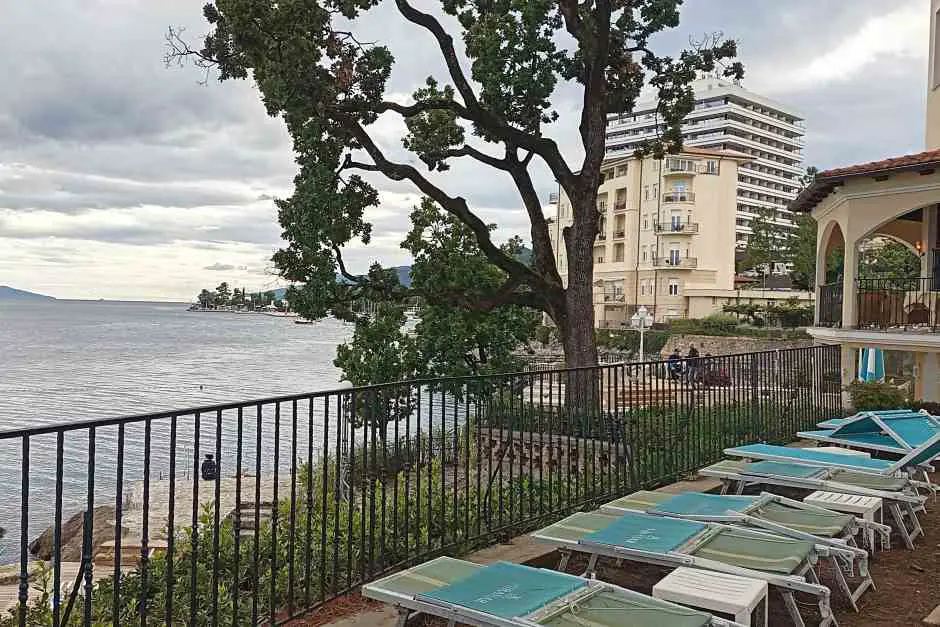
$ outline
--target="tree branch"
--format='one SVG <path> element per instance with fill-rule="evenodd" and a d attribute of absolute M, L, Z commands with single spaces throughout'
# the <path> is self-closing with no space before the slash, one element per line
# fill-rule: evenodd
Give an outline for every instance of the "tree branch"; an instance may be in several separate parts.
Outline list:
<path fill-rule="evenodd" d="M 488 225 L 470 210 L 464 198 L 450 196 L 430 181 L 412 166 L 389 161 L 361 124 L 351 117 L 337 114 L 338 119 L 373 160 L 375 165 L 362 164 L 369 170 L 378 171 L 392 180 L 409 180 L 424 194 L 436 202 L 446 211 L 468 226 L 474 233 L 481 251 L 492 263 L 512 276 L 520 279 L 535 288 L 547 287 L 545 280 L 530 268 L 506 254 L 492 241 Z"/>
<path fill-rule="evenodd" d="M 545 161 L 557 180 L 567 189 L 575 184 L 575 178 L 560 152 L 557 145 L 553 140 L 523 132 L 511 126 L 491 113 L 482 106 L 476 96 L 460 65 L 454 46 L 453 39 L 434 16 L 417 9 L 406 0 L 395 0 L 397 8 L 405 19 L 424 28 L 433 35 L 443 56 L 451 78 L 466 107 L 466 115 L 460 116 L 470 121 L 474 122 L 513 148 L 521 148 L 538 154 Z"/>
<path fill-rule="evenodd" d="M 362 277 L 358 275 L 354 275 L 348 272 L 345 265 L 340 248 L 334 245 L 332 249 L 334 253 L 341 276 L 347 280 L 355 284 L 359 284 L 362 280 Z"/>
<path fill-rule="evenodd" d="M 500 170 L 509 171 L 511 166 L 507 160 L 494 157 L 483 152 L 468 145 L 465 145 L 458 148 L 443 151 L 442 155 L 445 158 L 468 156 L 484 164 Z"/>

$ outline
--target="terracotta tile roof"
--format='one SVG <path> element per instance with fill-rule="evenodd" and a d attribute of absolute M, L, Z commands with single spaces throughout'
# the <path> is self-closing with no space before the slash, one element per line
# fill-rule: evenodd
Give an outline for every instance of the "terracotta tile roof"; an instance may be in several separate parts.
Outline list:
<path fill-rule="evenodd" d="M 940 150 L 932 150 L 888 159 L 824 171 L 818 174 L 816 178 L 827 178 L 849 176 L 882 172 L 882 171 L 934 163 L 940 163 Z"/>
<path fill-rule="evenodd" d="M 794 201 L 790 204 L 789 209 L 795 212 L 810 212 L 839 185 L 846 179 L 859 176 L 868 176 L 899 171 L 910 170 L 926 169 L 933 165 L 940 165 L 940 150 L 932 150 L 888 159 L 828 170 L 819 173 L 812 184 L 805 188 Z"/>

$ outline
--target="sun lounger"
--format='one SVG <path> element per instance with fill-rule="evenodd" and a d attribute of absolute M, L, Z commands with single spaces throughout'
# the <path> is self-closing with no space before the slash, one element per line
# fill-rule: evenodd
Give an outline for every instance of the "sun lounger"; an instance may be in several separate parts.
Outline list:
<path fill-rule="evenodd" d="M 892 453 L 904 456 L 940 434 L 940 419 L 925 413 L 915 413 L 899 415 L 883 416 L 873 411 L 853 417 L 832 428 L 799 432 L 797 435 L 802 438 L 854 448 Z"/>
<path fill-rule="evenodd" d="M 719 495 L 696 492 L 688 492 L 677 495 L 651 491 L 640 491 L 601 506 L 601 512 L 613 514 L 636 512 L 706 522 L 725 522 L 760 529 L 777 535 L 805 541 L 827 547 L 837 583 L 857 611 L 856 601 L 870 587 L 874 586 L 868 568 L 868 552 L 857 547 L 854 538 L 860 528 L 876 528 L 886 540 L 890 535 L 890 527 L 876 523 L 870 524 L 849 514 L 834 512 L 812 505 L 767 493 L 756 496 Z M 853 591 L 844 574 L 854 575 L 856 561 L 862 581 Z"/>
<path fill-rule="evenodd" d="M 577 552 L 589 555 L 586 575 L 593 576 L 599 556 L 671 567 L 683 566 L 737 575 L 765 581 L 779 589 L 794 623 L 801 627 L 805 625 L 794 596 L 796 592 L 810 594 L 816 597 L 822 619 L 820 626 L 832 625 L 834 621 L 830 607 L 830 590 L 820 584 L 813 568 L 820 554 L 826 555 L 825 547 L 817 548 L 813 543 L 733 526 L 634 513 L 619 515 L 592 512 L 574 514 L 560 522 L 531 534 L 535 540 L 552 546 L 562 553 L 559 570 L 565 570 L 572 553 Z"/>
<path fill-rule="evenodd" d="M 548 570 L 501 562 L 485 566 L 447 557 L 442 557 L 363 586 L 363 596 L 398 606 L 399 612 L 398 627 L 403 627 L 410 613 L 417 612 L 444 618 L 452 625 L 456 623 L 485 627 L 532 627 L 539 625 L 554 627 L 588 626 L 593 627 L 742 627 L 736 623 L 714 617 L 707 613 L 660 600 L 607 583 Z"/>
<path fill-rule="evenodd" d="M 899 476 L 907 469 L 919 467 L 940 454 L 940 431 L 928 440 L 906 454 L 902 459 L 895 461 L 850 456 L 837 453 L 822 452 L 811 449 L 764 444 L 754 444 L 724 449 L 725 455 L 750 460 L 763 460 L 812 465 L 849 470 L 857 472 L 886 476 Z"/>
<path fill-rule="evenodd" d="M 818 466 L 771 461 L 751 462 L 736 460 L 726 460 L 699 470 L 700 475 L 720 478 L 723 484 L 722 493 L 741 494 L 747 485 L 777 486 L 812 491 L 818 490 L 881 498 L 884 506 L 891 515 L 908 548 L 913 549 L 913 540 L 924 532 L 916 515 L 918 509 L 922 509 L 926 498 L 915 491 L 926 484 L 903 477 L 891 477 Z M 910 529 L 906 520 L 910 520 Z"/>
<path fill-rule="evenodd" d="M 900 409 L 893 410 L 881 410 L 869 412 L 861 412 L 849 417 L 832 419 L 820 422 L 817 426 L 821 429 L 834 429 L 846 423 L 867 415 L 877 415 L 883 419 L 888 420 L 923 415 L 927 415 L 926 410 Z"/>

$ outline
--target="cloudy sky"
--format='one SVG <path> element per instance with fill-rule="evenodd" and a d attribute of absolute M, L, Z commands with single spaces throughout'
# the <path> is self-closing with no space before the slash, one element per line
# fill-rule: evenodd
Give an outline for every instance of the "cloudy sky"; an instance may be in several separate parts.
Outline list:
<path fill-rule="evenodd" d="M 197 70 L 163 67 L 163 35 L 168 25 L 183 26 L 194 39 L 205 33 L 199 1 L 187 0 L 48 0 L 41 2 L 5 2 L 0 27 L 0 201 L 0 283 L 68 298 L 188 300 L 201 288 L 224 281 L 257 290 L 277 284 L 269 258 L 281 241 L 271 198 L 288 195 L 295 168 L 286 135 L 278 121 L 267 117 L 250 83 L 199 84 L 203 76 Z M 794 0 L 783 2 L 744 0 L 686 0 L 682 27 L 657 39 L 658 50 L 674 50 L 694 36 L 719 30 L 737 39 L 748 74 L 744 86 L 799 109 L 807 119 L 806 161 L 824 168 L 921 150 L 923 139 L 929 0 Z M 381 7 L 363 23 L 364 33 L 389 44 L 398 60 L 389 90 L 406 95 L 428 74 L 444 76 L 434 57 L 426 52 L 429 39 Z M 382 203 L 372 214 L 376 236 L 369 247 L 352 247 L 345 253 L 353 270 L 363 270 L 373 259 L 392 266 L 409 260 L 399 248 L 416 195 L 404 185 L 381 183 Z M 462 165 L 448 173 L 447 188 L 465 195 L 487 220 L 500 223 L 500 234 L 526 233 L 526 224 L 511 186 L 497 176 Z M 572 160 L 578 159 L 573 99 L 567 89 L 555 101 L 562 118 L 552 132 Z M 383 119 L 376 132 L 386 146 L 397 146 L 398 127 Z M 540 172 L 538 181 L 543 198 L 552 190 L 551 178 Z"/>

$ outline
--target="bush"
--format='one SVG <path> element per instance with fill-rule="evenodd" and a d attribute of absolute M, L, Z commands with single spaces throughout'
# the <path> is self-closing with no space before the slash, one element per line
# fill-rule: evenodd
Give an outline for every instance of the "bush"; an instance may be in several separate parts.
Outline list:
<path fill-rule="evenodd" d="M 733 333 L 739 325 L 738 320 L 732 315 L 721 313 L 714 313 L 701 320 L 701 324 L 704 329 L 712 330 L 723 333 Z"/>
<path fill-rule="evenodd" d="M 935 416 L 940 416 L 940 402 L 919 400 L 915 401 L 911 401 L 908 406 L 917 411 L 924 410 Z"/>
<path fill-rule="evenodd" d="M 863 382 L 855 381 L 846 388 L 851 397 L 853 406 L 856 412 L 895 409 L 905 407 L 908 403 L 902 390 L 888 383 L 874 382 Z"/>

